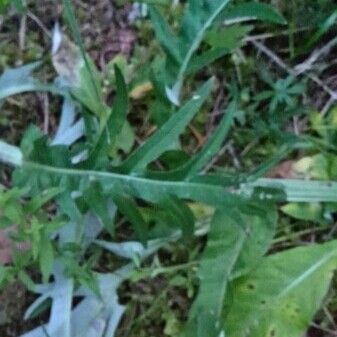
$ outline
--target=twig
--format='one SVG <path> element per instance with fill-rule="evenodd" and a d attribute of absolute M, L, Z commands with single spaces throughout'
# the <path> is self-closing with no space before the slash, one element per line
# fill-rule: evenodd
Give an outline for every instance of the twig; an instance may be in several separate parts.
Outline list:
<path fill-rule="evenodd" d="M 42 329 L 44 334 L 45 334 L 46 337 L 51 337 L 44 325 L 42 325 Z"/>
<path fill-rule="evenodd" d="M 283 69 L 291 75 L 296 76 L 296 74 L 294 70 L 289 66 L 279 57 L 263 44 L 257 41 L 250 41 L 255 47 L 266 55 L 272 60 L 273 60 L 275 64 L 276 64 L 281 68 Z"/>
<path fill-rule="evenodd" d="M 335 37 L 335 38 L 331 40 L 323 47 L 319 49 L 314 50 L 312 54 L 303 62 L 294 67 L 294 69 L 297 75 L 298 75 L 311 69 L 314 63 L 320 58 L 325 55 L 329 53 L 332 48 L 337 44 L 337 37 Z"/>
<path fill-rule="evenodd" d="M 229 143 L 228 146 L 228 151 L 232 157 L 232 160 L 235 168 L 237 169 L 241 169 L 241 167 L 242 167 L 237 155 L 236 154 L 235 150 L 232 143 Z"/>
<path fill-rule="evenodd" d="M 49 100 L 48 95 L 47 93 L 43 93 L 42 96 L 42 102 L 44 121 L 43 128 L 44 134 L 48 134 L 49 128 L 49 119 L 50 121 L 49 114 Z"/>
<path fill-rule="evenodd" d="M 46 27 L 43 23 L 35 14 L 28 10 L 27 12 L 27 16 L 39 26 L 44 33 L 50 38 L 51 38 L 51 34 L 47 27 Z"/>
<path fill-rule="evenodd" d="M 333 97 L 330 97 L 326 104 L 324 106 L 320 113 L 321 117 L 324 117 L 328 111 L 329 111 L 335 100 Z"/>
<path fill-rule="evenodd" d="M 258 140 L 256 139 L 255 139 L 247 145 L 243 150 L 240 155 L 240 157 L 244 157 L 248 152 L 258 144 Z"/>
<path fill-rule="evenodd" d="M 90 5 L 87 4 L 80 0 L 75 0 L 76 5 L 77 4 L 84 9 L 87 10 L 90 8 Z"/>
<path fill-rule="evenodd" d="M 333 316 L 330 312 L 326 305 L 323 308 L 323 310 L 326 316 L 330 322 L 333 327 L 336 332 L 337 330 L 337 326 L 336 324 Z"/>
<path fill-rule="evenodd" d="M 207 173 L 213 166 L 218 160 L 221 156 L 223 156 L 228 149 L 228 145 L 230 144 L 230 142 L 225 144 L 224 145 L 219 151 L 205 167 L 202 171 L 203 174 Z"/>
<path fill-rule="evenodd" d="M 310 74 L 306 74 L 307 77 L 317 84 L 329 94 L 333 100 L 337 100 L 337 92 L 332 89 L 328 86 L 321 80 L 315 75 Z"/>
<path fill-rule="evenodd" d="M 25 40 L 27 24 L 27 16 L 25 15 L 23 15 L 20 21 L 19 36 L 19 46 L 21 53 L 25 48 Z"/>
<path fill-rule="evenodd" d="M 329 329 L 322 327 L 319 325 L 313 322 L 310 325 L 315 328 L 330 334 L 333 336 L 337 336 L 337 332 L 330 329 Z"/>
<path fill-rule="evenodd" d="M 251 35 L 248 36 L 243 39 L 244 42 L 249 42 L 263 40 L 279 37 L 280 36 L 289 35 L 289 31 L 288 29 L 277 33 L 265 33 L 261 34 Z M 301 27 L 295 31 L 295 33 L 299 33 L 301 32 L 310 30 L 310 27 Z"/>
<path fill-rule="evenodd" d="M 252 44 L 259 50 L 269 57 L 276 64 L 281 68 L 285 70 L 289 74 L 296 77 L 300 75 L 300 74 L 295 71 L 294 69 L 289 66 L 283 61 L 274 53 L 271 50 L 261 43 L 256 41 L 251 41 Z M 326 92 L 327 92 L 333 101 L 337 101 L 337 92 L 332 89 L 328 86 L 320 79 L 315 75 L 306 73 L 307 70 L 302 74 L 317 84 Z"/>
<path fill-rule="evenodd" d="M 198 145 L 197 146 L 198 148 L 202 147 L 205 141 L 205 139 L 195 127 L 191 124 L 189 124 L 188 127 L 191 132 L 196 140 L 197 140 Z"/>
<path fill-rule="evenodd" d="M 337 232 L 337 221 L 333 226 L 329 232 L 326 236 L 327 241 L 328 240 L 331 240 L 336 232 Z"/>
<path fill-rule="evenodd" d="M 299 120 L 298 122 L 298 116 L 294 116 L 293 118 L 293 122 L 294 134 L 298 136 L 300 133 L 298 124 Z"/>
<path fill-rule="evenodd" d="M 223 87 L 224 89 L 224 85 L 221 81 L 219 86 L 221 90 L 220 91 L 215 100 L 212 111 L 210 115 L 210 117 L 206 126 L 206 133 L 209 134 L 213 130 L 214 126 L 215 118 L 220 115 L 223 114 L 223 111 L 221 111 L 221 104 L 224 100 L 224 92 Z"/>

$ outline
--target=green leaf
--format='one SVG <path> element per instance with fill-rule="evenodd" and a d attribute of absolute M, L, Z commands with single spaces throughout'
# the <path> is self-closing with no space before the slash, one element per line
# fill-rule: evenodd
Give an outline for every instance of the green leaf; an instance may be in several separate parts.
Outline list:
<path fill-rule="evenodd" d="M 70 193 L 65 192 L 65 193 L 58 197 L 57 201 L 60 213 L 63 214 L 67 215 L 73 223 L 74 224 L 82 224 L 83 220 L 83 217 L 75 201 L 71 196 Z M 79 239 L 79 237 L 76 238 Z"/>
<path fill-rule="evenodd" d="M 45 174 L 54 178 L 50 181 L 58 186 L 60 182 L 55 179 L 65 178 L 77 180 L 87 179 L 93 179 L 100 182 L 103 188 L 106 193 L 112 193 L 117 187 L 125 191 L 126 193 L 150 202 L 156 203 L 167 195 L 174 195 L 181 199 L 188 199 L 197 201 L 215 206 L 237 206 L 243 203 L 245 199 L 235 193 L 230 192 L 220 185 L 216 186 L 200 183 L 196 183 L 180 181 L 167 181 L 148 179 L 131 175 L 124 175 L 106 172 L 60 168 L 30 162 L 26 162 L 23 166 L 21 170 L 26 175 L 37 175 Z M 336 194 L 333 200 L 337 199 Z"/>
<path fill-rule="evenodd" d="M 177 34 L 173 34 L 165 21 L 162 17 L 155 9 L 151 8 L 151 16 L 157 38 L 166 52 L 167 56 L 166 73 L 167 75 L 165 79 L 171 102 L 179 103 L 180 95 L 185 75 L 193 71 L 197 71 L 202 67 L 207 65 L 228 52 L 224 48 L 207 51 L 201 56 L 203 58 L 193 60 L 195 54 L 205 37 L 206 31 L 215 24 L 225 20 L 232 21 L 261 20 L 276 23 L 285 23 L 284 19 L 270 5 L 254 2 L 238 5 L 232 8 L 227 7 L 229 0 L 188 0 L 182 21 Z M 172 86 L 172 80 L 176 82 Z M 232 43 L 229 47 L 234 47 Z M 234 32 L 237 33 L 238 29 Z M 203 61 L 198 63 L 197 61 Z"/>
<path fill-rule="evenodd" d="M 205 0 L 201 1 L 189 0 L 177 36 L 173 35 L 165 21 L 155 9 L 151 7 L 151 16 L 157 38 L 168 55 L 166 69 L 167 74 L 166 79 L 170 78 L 176 82 L 172 89 L 168 89 L 175 97 L 171 97 L 172 101 L 179 102 L 183 81 L 187 71 L 192 71 L 189 67 L 195 53 L 198 49 L 204 38 L 206 31 L 213 23 L 219 14 L 226 6 L 230 0 L 215 0 L 209 1 Z M 211 54 L 207 63 L 207 58 L 203 57 L 202 61 L 206 65 L 214 60 L 214 54 Z M 198 63 L 194 62 L 194 67 Z M 217 57 L 220 53 L 217 51 Z"/>
<path fill-rule="evenodd" d="M 180 51 L 178 47 L 178 42 L 167 24 L 164 19 L 158 11 L 152 6 L 150 6 L 150 12 L 152 24 L 153 24 L 157 39 L 162 46 L 166 52 L 168 54 L 178 63 L 182 62 L 182 56 L 180 55 Z"/>
<path fill-rule="evenodd" d="M 72 87 L 71 90 L 72 95 L 76 98 L 77 101 L 87 108 L 90 112 L 94 114 L 102 120 L 104 120 L 107 118 L 107 114 L 109 110 L 108 106 L 106 106 L 103 100 L 103 96 L 101 84 L 101 74 L 97 70 L 92 60 L 87 57 L 87 67 L 85 64 L 80 67 L 79 72 L 80 84 L 76 87 Z"/>
<path fill-rule="evenodd" d="M 62 0 L 64 8 L 64 14 L 72 33 L 77 45 L 79 46 L 81 53 L 83 59 L 86 67 L 82 69 L 81 80 L 81 86 L 83 85 L 86 90 L 82 93 L 90 97 L 83 96 L 78 93 L 77 98 L 86 100 L 86 101 L 90 106 L 93 112 L 95 112 L 99 116 L 107 117 L 105 115 L 106 110 L 103 110 L 104 105 L 102 102 L 102 93 L 98 79 L 98 75 L 95 71 L 95 67 L 93 63 L 89 59 L 85 51 L 82 41 L 79 29 L 76 21 L 76 17 L 74 11 L 71 0 Z"/>
<path fill-rule="evenodd" d="M 168 195 L 160 201 L 160 205 L 167 211 L 169 215 L 170 221 L 174 227 L 178 227 L 181 228 L 182 232 L 185 237 L 191 237 L 194 232 L 194 227 L 195 219 L 193 214 L 189 207 L 182 201 L 177 198 L 176 196 Z"/>
<path fill-rule="evenodd" d="M 286 214 L 296 219 L 310 221 L 315 221 L 322 222 L 324 218 L 323 215 L 323 208 L 321 204 L 319 203 L 291 203 L 281 207 L 281 210 Z"/>
<path fill-rule="evenodd" d="M 211 47 L 216 48 L 225 48 L 230 51 L 237 48 L 241 46 L 241 42 L 242 38 L 246 36 L 253 28 L 253 26 L 244 25 L 240 25 L 236 24 L 238 25 L 234 25 L 220 29 L 213 29 L 206 33 L 205 40 Z"/>
<path fill-rule="evenodd" d="M 249 204 L 243 208 L 235 209 L 221 209 L 216 212 L 212 221 L 206 248 L 201 259 L 201 263 L 199 272 L 200 284 L 199 293 L 192 307 L 186 329 L 185 336 L 194 336 L 197 327 L 197 336 L 211 336 L 218 337 L 221 330 L 221 324 L 222 310 L 228 283 L 230 279 L 246 274 L 258 265 L 262 257 L 266 252 L 269 247 L 275 233 L 277 218 L 276 208 L 271 204 L 266 207 L 252 204 Z M 206 326 L 208 330 L 204 330 Z"/>
<path fill-rule="evenodd" d="M 20 146 L 22 153 L 24 153 L 26 158 L 30 157 L 32 152 L 33 152 L 34 148 L 35 141 L 36 141 L 44 136 L 43 131 L 42 133 L 41 129 L 34 125 L 29 125 L 25 131 L 21 140 L 20 145 Z"/>
<path fill-rule="evenodd" d="M 148 225 L 145 221 L 142 215 L 133 199 L 127 195 L 123 191 L 117 190 L 113 192 L 113 198 L 114 202 L 117 206 L 119 211 L 129 220 L 133 227 L 135 231 L 137 237 L 141 243 L 145 246 L 147 242 Z"/>
<path fill-rule="evenodd" d="M 231 292 L 225 302 L 227 310 L 224 317 L 224 325 L 226 336 L 231 337 L 243 337 L 247 336 L 254 337 L 268 336 L 283 337 L 298 337 L 302 336 L 320 305 L 327 292 L 333 273 L 337 266 L 337 242 L 333 241 L 322 245 L 296 248 L 267 257 L 257 268 L 248 275 L 233 281 L 230 288 Z"/>
<path fill-rule="evenodd" d="M 71 165 L 70 154 L 68 150 L 65 146 L 49 146 L 48 142 L 48 138 L 44 136 L 35 140 L 35 134 L 30 134 L 28 138 L 32 137 L 33 143 L 29 145 L 27 140 L 24 146 L 32 151 L 24 154 L 32 160 L 40 163 L 49 164 L 56 167 L 70 167 Z M 30 188 L 30 195 L 36 195 L 52 187 L 60 187 L 60 179 L 52 175 L 35 172 L 32 172 L 28 175 L 24 172 L 16 170 L 13 176 L 13 181 L 19 186 Z M 68 181 L 63 181 L 62 187 L 68 188 L 71 186 L 67 186 Z"/>
<path fill-rule="evenodd" d="M 3 14 L 4 13 L 6 9 L 9 4 L 9 0 L 0 0 L 0 14 Z"/>
<path fill-rule="evenodd" d="M 276 179 L 262 178 L 250 183 L 245 183 L 241 184 L 241 193 L 252 196 L 254 194 L 254 189 L 259 189 L 258 195 L 256 195 L 257 199 L 264 200 L 272 200 L 273 198 L 272 192 L 277 190 L 285 194 L 283 198 L 285 200 L 293 202 L 333 202 L 337 201 L 337 183 L 330 181 L 321 182 L 319 181 L 311 181 L 291 179 Z"/>
<path fill-rule="evenodd" d="M 297 55 L 302 54 L 309 52 L 313 45 L 319 41 L 321 37 L 325 34 L 336 24 L 337 18 L 337 10 L 335 10 L 320 24 L 317 31 L 312 35 L 310 37 L 306 42 L 304 46 L 299 48 L 299 51 L 297 51 Z"/>
<path fill-rule="evenodd" d="M 146 165 L 160 156 L 164 152 L 169 149 L 171 144 L 175 141 L 198 111 L 207 98 L 213 85 L 213 78 L 204 84 L 194 95 L 190 101 L 189 101 L 175 113 L 172 116 L 164 125 L 141 146 L 128 157 L 121 166 L 121 170 L 124 172 L 139 171 L 144 169 Z"/>
<path fill-rule="evenodd" d="M 72 168 L 60 167 L 56 165 L 39 163 L 37 159 L 25 160 L 17 172 L 25 175 L 29 179 L 32 175 L 37 179 L 44 175 L 48 178 L 49 187 L 55 187 L 60 185 L 60 178 L 69 180 L 66 182 L 73 184 L 73 191 L 81 179 L 99 181 L 106 192 L 117 187 L 129 194 L 147 201 L 155 203 L 166 195 L 174 195 L 181 199 L 187 199 L 197 201 L 215 206 L 232 206 L 237 207 L 253 197 L 258 201 L 270 201 L 274 200 L 304 202 L 337 202 L 337 183 L 332 181 L 324 182 L 300 180 L 293 179 L 289 180 L 283 179 L 259 179 L 254 182 L 250 182 L 242 183 L 238 188 L 236 180 L 231 183 L 232 179 L 217 177 L 216 185 L 206 180 L 205 182 L 199 181 L 191 182 L 175 180 L 161 180 L 151 179 L 134 175 L 124 175 L 116 173 L 105 172 L 89 170 L 80 170 Z M 254 193 L 259 188 L 259 194 Z M 0 146 L 0 157 L 2 149 Z M 39 184 L 39 180 L 37 180 L 35 183 Z"/>
<path fill-rule="evenodd" d="M 50 276 L 51 275 L 54 261 L 54 254 L 53 247 L 49 238 L 45 237 L 40 241 L 40 246 L 39 263 L 42 275 L 42 277 L 43 283 L 47 283 Z"/>
<path fill-rule="evenodd" d="M 189 178 L 196 176 L 205 165 L 217 154 L 221 147 L 231 127 L 236 113 L 238 109 L 237 102 L 233 101 L 226 110 L 224 116 L 218 126 L 214 132 L 209 138 L 204 146 L 201 151 L 190 160 L 182 170 L 184 171 L 183 175 Z"/>
<path fill-rule="evenodd" d="M 233 21 L 237 20 L 241 21 L 252 20 L 258 20 L 265 21 L 278 24 L 286 24 L 285 20 L 272 6 L 267 4 L 252 1 L 250 2 L 241 4 L 234 6 L 236 7 L 229 8 L 222 12 L 218 19 L 225 21 Z"/>
<path fill-rule="evenodd" d="M 22 225 L 25 221 L 25 216 L 22 206 L 17 199 L 16 203 L 11 202 L 6 204 L 2 208 L 2 212 L 5 217 L 9 220 L 10 220 L 12 224 L 18 225 Z"/>
<path fill-rule="evenodd" d="M 115 71 L 117 91 L 112 110 L 109 115 L 105 125 L 102 130 L 95 145 L 91 151 L 87 160 L 83 165 L 83 167 L 90 168 L 96 168 L 101 166 L 100 163 L 105 161 L 107 156 L 109 152 L 114 146 L 116 142 L 117 137 L 121 132 L 126 122 L 126 118 L 128 107 L 128 101 L 127 88 L 122 74 L 117 66 L 115 66 Z"/>
<path fill-rule="evenodd" d="M 64 191 L 64 188 L 58 187 L 54 188 L 51 188 L 45 191 L 43 191 L 41 195 L 38 195 L 33 198 L 24 206 L 25 212 L 34 213 L 38 211 L 41 207 L 51 200 Z"/>
<path fill-rule="evenodd" d="M 14 5 L 17 11 L 22 14 L 23 12 L 24 14 L 25 8 L 25 7 L 22 0 L 11 0 L 11 1 Z"/>
<path fill-rule="evenodd" d="M 97 216 L 107 230 L 111 233 L 113 233 L 113 220 L 109 214 L 107 203 L 107 196 L 103 192 L 102 188 L 100 184 L 96 182 L 94 182 L 83 192 L 83 196 L 85 201 L 88 206 Z"/>
<path fill-rule="evenodd" d="M 6 285 L 8 281 L 11 281 L 13 272 L 12 268 L 7 266 L 0 265 L 0 289 L 1 289 Z"/>
<path fill-rule="evenodd" d="M 212 48 L 198 55 L 193 56 L 186 70 L 187 75 L 196 73 L 197 72 L 210 64 L 224 56 L 229 54 L 230 50 L 226 48 Z"/>
<path fill-rule="evenodd" d="M 36 291 L 35 290 L 35 285 L 33 281 L 27 273 L 23 270 L 23 269 L 19 271 L 18 275 L 18 279 L 24 284 L 26 288 L 32 292 Z"/>
<path fill-rule="evenodd" d="M 183 337 L 201 337 L 205 336 L 210 337 L 218 337 L 222 328 L 220 322 L 221 314 L 228 281 L 231 273 L 241 252 L 246 234 L 243 229 L 231 215 L 237 211 L 218 210 L 215 214 L 211 224 L 207 245 L 202 257 L 199 270 L 200 286 L 198 296 L 193 304 L 189 314 L 189 319 L 183 333 Z"/>
<path fill-rule="evenodd" d="M 266 202 L 268 203 L 248 203 L 244 206 L 240 208 L 241 212 L 241 217 L 243 222 L 242 226 L 247 234 L 244 244 L 232 275 L 230 277 L 235 278 L 244 274 L 245 274 L 254 268 L 260 263 L 261 259 L 268 250 L 269 249 L 275 234 L 278 218 L 275 204 Z"/>
<path fill-rule="evenodd" d="M 188 68 L 188 66 L 195 52 L 196 52 L 204 38 L 206 32 L 211 26 L 221 12 L 228 4 L 230 0 L 216 0 L 208 1 L 206 0 L 202 1 L 190 0 L 188 8 L 185 13 L 182 23 L 180 33 L 179 47 L 183 56 L 183 60 L 179 68 L 177 77 L 177 81 L 174 87 L 176 88 L 179 94 L 182 87 L 185 74 Z"/>

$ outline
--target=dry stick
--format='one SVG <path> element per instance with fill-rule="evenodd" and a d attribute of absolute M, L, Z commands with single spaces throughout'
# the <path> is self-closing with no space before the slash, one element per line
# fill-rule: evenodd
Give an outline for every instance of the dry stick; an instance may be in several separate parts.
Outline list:
<path fill-rule="evenodd" d="M 52 35 L 48 29 L 43 23 L 35 14 L 28 10 L 27 12 L 27 16 L 33 21 L 37 24 L 46 35 L 51 38 Z"/>
<path fill-rule="evenodd" d="M 212 159 L 202 171 L 203 174 L 207 173 L 217 161 L 221 156 L 225 154 L 225 153 L 228 149 L 228 146 L 231 145 L 231 141 L 229 142 L 227 142 Z"/>
<path fill-rule="evenodd" d="M 240 154 L 240 157 L 242 157 L 246 155 L 252 148 L 258 144 L 258 141 L 255 139 L 248 144 L 247 145 L 242 151 Z"/>
<path fill-rule="evenodd" d="M 279 57 L 263 44 L 257 41 L 252 41 L 254 40 L 250 41 L 255 47 L 266 55 L 276 64 L 281 68 L 288 72 L 291 75 L 296 76 L 296 74 L 294 70 L 289 66 Z"/>
<path fill-rule="evenodd" d="M 220 111 L 221 104 L 225 97 L 223 87 L 224 89 L 224 86 L 222 82 L 220 82 L 220 86 L 221 88 L 220 92 L 217 96 L 214 103 L 214 106 L 207 124 L 206 127 L 206 131 L 207 135 L 211 133 L 211 132 L 214 128 L 214 122 L 216 117 L 223 114 L 223 111 Z"/>
<path fill-rule="evenodd" d="M 333 327 L 334 331 L 337 331 L 337 326 L 333 316 L 332 315 L 329 310 L 326 304 L 323 308 L 323 310 L 326 316 Z"/>
<path fill-rule="evenodd" d="M 330 97 L 329 99 L 322 109 L 320 113 L 323 118 L 330 109 L 330 107 L 331 107 L 335 100 L 333 97 Z"/>
<path fill-rule="evenodd" d="M 19 36 L 19 46 L 21 53 L 25 48 L 25 40 L 27 24 L 27 16 L 25 15 L 23 15 L 20 21 Z"/>
<path fill-rule="evenodd" d="M 241 169 L 241 167 L 242 167 L 240 162 L 237 156 L 234 148 L 232 143 L 229 143 L 228 146 L 228 151 L 231 156 L 232 156 L 232 160 L 235 168 L 237 169 Z"/>
<path fill-rule="evenodd" d="M 197 149 L 201 147 L 202 147 L 205 142 L 205 139 L 195 127 L 191 124 L 190 125 L 189 123 L 188 128 L 191 132 L 193 136 L 197 141 L 198 145 L 197 144 Z"/>
<path fill-rule="evenodd" d="M 281 68 L 288 72 L 291 75 L 297 77 L 299 74 L 294 69 L 289 66 L 283 61 L 274 53 L 271 50 L 261 43 L 256 41 L 250 41 L 255 47 L 266 55 L 271 59 Z M 324 91 L 328 93 L 331 99 L 331 103 L 328 107 L 324 107 L 325 111 L 328 111 L 330 107 L 333 103 L 335 101 L 337 101 L 337 92 L 332 89 L 328 86 L 320 79 L 315 75 L 306 73 L 307 69 L 303 75 L 304 75 L 312 81 L 319 85 Z M 320 115 L 323 115 L 322 111 Z"/>
<path fill-rule="evenodd" d="M 289 29 L 285 30 L 284 30 L 278 33 L 267 33 L 252 35 L 248 36 L 243 39 L 244 42 L 249 42 L 253 41 L 264 40 L 278 37 L 280 36 L 289 35 Z M 308 26 L 306 27 L 299 28 L 294 32 L 297 33 L 310 30 L 310 27 Z"/>
<path fill-rule="evenodd" d="M 295 71 L 298 75 L 309 70 L 318 59 L 323 56 L 328 54 L 331 50 L 337 43 L 337 37 L 335 37 L 335 38 L 331 40 L 323 47 L 319 49 L 314 50 L 312 54 L 303 62 L 294 67 Z"/>
<path fill-rule="evenodd" d="M 47 93 L 43 93 L 42 96 L 42 102 L 44 119 L 44 123 L 43 128 L 44 134 L 48 134 L 49 128 L 49 119 L 50 121 L 49 114 L 49 98 Z"/>
<path fill-rule="evenodd" d="M 337 332 L 327 328 L 325 328 L 315 323 L 312 323 L 309 325 L 317 329 L 327 333 L 331 334 L 331 336 L 337 336 Z"/>

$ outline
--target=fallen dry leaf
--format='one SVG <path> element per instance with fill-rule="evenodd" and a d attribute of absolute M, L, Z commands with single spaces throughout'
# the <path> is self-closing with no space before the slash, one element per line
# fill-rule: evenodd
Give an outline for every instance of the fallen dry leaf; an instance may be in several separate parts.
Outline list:
<path fill-rule="evenodd" d="M 296 175 L 294 171 L 293 166 L 296 162 L 292 160 L 288 160 L 283 162 L 273 168 L 268 172 L 266 173 L 266 177 L 271 178 L 287 179 L 296 178 Z"/>
<path fill-rule="evenodd" d="M 0 230 L 0 264 L 7 264 L 11 262 L 12 252 L 12 246 L 10 238 L 10 233 L 13 232 L 13 226 L 10 227 L 5 229 Z"/>
<path fill-rule="evenodd" d="M 147 95 L 147 94 L 153 90 L 153 86 L 151 82 L 146 82 L 142 83 L 133 88 L 129 95 L 132 99 L 137 100 L 142 98 Z"/>
<path fill-rule="evenodd" d="M 10 235 L 16 231 L 16 227 L 17 226 L 13 225 L 11 226 L 0 230 L 0 264 L 5 265 L 3 264 L 8 264 L 12 262 L 12 255 L 13 249 L 17 249 L 23 251 L 29 249 L 29 244 L 25 243 L 17 243 L 13 244 L 12 239 L 11 241 Z"/>

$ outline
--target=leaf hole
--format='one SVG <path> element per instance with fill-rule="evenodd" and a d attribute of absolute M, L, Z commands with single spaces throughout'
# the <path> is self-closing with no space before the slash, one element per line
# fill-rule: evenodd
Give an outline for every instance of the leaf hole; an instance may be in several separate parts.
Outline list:
<path fill-rule="evenodd" d="M 275 329 L 271 329 L 268 334 L 268 337 L 275 337 L 276 335 L 276 333 Z"/>
<path fill-rule="evenodd" d="M 249 283 L 247 286 L 248 289 L 251 290 L 255 290 L 256 288 L 254 284 Z"/>

